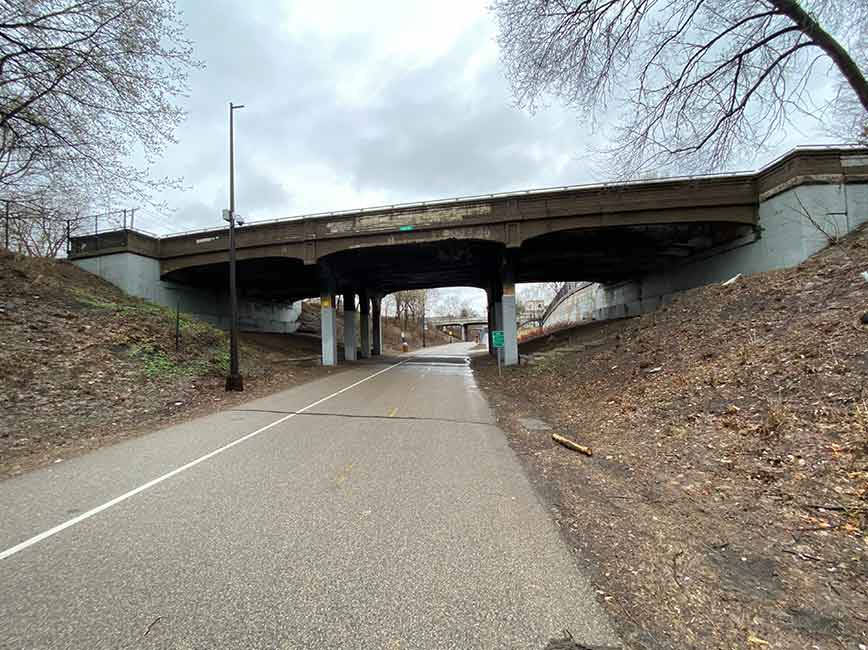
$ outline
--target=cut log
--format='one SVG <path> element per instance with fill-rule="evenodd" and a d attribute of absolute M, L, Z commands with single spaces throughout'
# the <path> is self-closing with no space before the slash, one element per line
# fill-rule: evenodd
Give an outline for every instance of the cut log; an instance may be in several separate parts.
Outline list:
<path fill-rule="evenodd" d="M 564 446 L 573 450 L 584 454 L 588 456 L 592 456 L 593 452 L 591 448 L 579 444 L 569 439 L 557 434 L 552 434 L 552 439 Z"/>

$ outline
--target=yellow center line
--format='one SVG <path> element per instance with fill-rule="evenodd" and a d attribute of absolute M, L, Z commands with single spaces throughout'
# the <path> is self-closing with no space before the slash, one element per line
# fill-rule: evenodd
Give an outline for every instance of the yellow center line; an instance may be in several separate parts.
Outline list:
<path fill-rule="evenodd" d="M 394 417 L 396 414 L 398 410 L 398 407 L 394 407 L 389 411 L 388 416 L 389 417 Z"/>

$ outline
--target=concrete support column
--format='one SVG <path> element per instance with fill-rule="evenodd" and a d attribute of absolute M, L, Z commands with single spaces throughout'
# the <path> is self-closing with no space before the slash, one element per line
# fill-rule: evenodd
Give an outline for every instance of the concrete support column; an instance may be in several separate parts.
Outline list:
<path fill-rule="evenodd" d="M 355 293 L 344 293 L 343 297 L 344 317 L 344 340 L 345 360 L 354 362 L 357 358 L 356 315 L 355 298 Z"/>
<path fill-rule="evenodd" d="M 322 354 L 322 366 L 336 366 L 338 358 L 337 353 L 337 339 L 336 316 L 334 304 L 335 300 L 335 285 L 334 278 L 327 267 L 320 267 L 320 276 L 321 332 Z"/>
<path fill-rule="evenodd" d="M 492 332 L 494 329 L 494 312 L 493 289 L 486 289 L 487 301 L 486 313 L 487 319 L 487 339 L 488 351 L 491 356 L 494 356 L 495 354 L 492 342 Z"/>
<path fill-rule="evenodd" d="M 359 310 L 360 314 L 359 318 L 360 336 L 360 358 L 368 358 L 371 356 L 370 317 L 370 301 L 368 293 L 365 290 L 359 293 Z"/>
<path fill-rule="evenodd" d="M 515 262 L 512 256 L 507 255 L 501 270 L 502 292 L 500 311 L 500 327 L 504 332 L 504 350 L 503 355 L 504 365 L 510 366 L 519 364 L 516 313 L 515 278 Z"/>
<path fill-rule="evenodd" d="M 462 341 L 465 342 L 468 340 L 468 326 L 466 325 L 462 325 L 461 328 Z"/>
<path fill-rule="evenodd" d="M 502 308 L 503 288 L 499 279 L 493 286 L 492 305 L 492 309 L 491 322 L 494 330 L 503 330 L 503 313 Z M 498 353 L 492 344 L 492 353 L 495 357 Z"/>
<path fill-rule="evenodd" d="M 382 333 L 382 325 L 381 306 L 382 298 L 379 294 L 372 296 L 372 356 L 378 356 L 382 354 L 382 344 L 383 340 Z"/>

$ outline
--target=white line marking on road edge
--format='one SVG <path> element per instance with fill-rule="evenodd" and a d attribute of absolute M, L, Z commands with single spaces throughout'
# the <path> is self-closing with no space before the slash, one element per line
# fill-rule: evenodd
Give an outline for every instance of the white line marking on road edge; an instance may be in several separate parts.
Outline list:
<path fill-rule="evenodd" d="M 364 378 L 340 390 L 314 402 L 300 409 L 218 448 L 202 456 L 125 493 L 52 528 L 30 538 L 14 546 L 0 552 L 1 561 L 37 543 L 57 534 L 152 487 L 217 455 L 282 423 L 306 411 L 394 368 L 409 362 L 408 358 Z"/>

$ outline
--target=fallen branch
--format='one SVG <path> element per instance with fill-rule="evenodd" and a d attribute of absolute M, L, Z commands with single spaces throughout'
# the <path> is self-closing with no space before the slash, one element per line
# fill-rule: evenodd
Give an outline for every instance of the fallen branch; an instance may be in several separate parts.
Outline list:
<path fill-rule="evenodd" d="M 588 456 L 592 456 L 593 452 L 591 448 L 579 444 L 569 439 L 557 434 L 552 434 L 552 439 L 564 446 Z"/>
<path fill-rule="evenodd" d="M 683 586 L 680 581 L 678 575 L 677 561 L 679 557 L 683 554 L 683 551 L 679 551 L 675 553 L 672 559 L 672 564 L 673 576 L 676 583 L 679 588 L 683 589 Z"/>
<path fill-rule="evenodd" d="M 828 561 L 823 558 L 811 555 L 797 551 L 793 550 L 785 549 L 780 549 L 784 552 L 795 556 L 800 558 L 809 560 L 825 562 Z"/>

